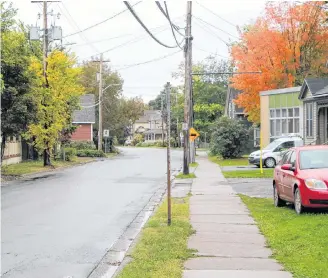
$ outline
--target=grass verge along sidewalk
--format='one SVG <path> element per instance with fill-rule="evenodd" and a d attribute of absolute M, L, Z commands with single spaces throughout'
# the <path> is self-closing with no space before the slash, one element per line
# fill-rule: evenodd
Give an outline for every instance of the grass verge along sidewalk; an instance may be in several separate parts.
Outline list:
<path fill-rule="evenodd" d="M 123 268 L 122 272 L 117 276 L 120 278 L 145 278 L 149 277 L 164 278 L 171 278 L 182 277 L 183 265 L 184 261 L 192 257 L 192 250 L 188 249 L 187 244 L 187 240 L 193 231 L 189 221 L 189 197 L 184 198 L 172 198 L 172 222 L 171 226 L 167 226 L 167 202 L 164 202 L 158 209 L 155 214 L 146 225 L 142 232 L 140 240 L 137 244 L 132 252 L 132 261 Z"/>
<path fill-rule="evenodd" d="M 263 169 L 263 175 L 260 171 L 260 169 L 248 170 L 242 170 L 226 171 L 222 171 L 223 174 L 225 178 L 273 178 L 273 173 L 274 169 L 270 169 L 272 168 L 268 169 Z"/>
<path fill-rule="evenodd" d="M 328 277 L 327 269 L 328 263 L 328 214 L 322 213 L 310 213 L 302 215 L 296 215 L 293 209 L 288 207 L 280 208 L 275 208 L 272 199 L 252 198 L 241 195 L 242 199 L 249 209 L 258 224 L 261 231 L 266 238 L 269 245 L 272 249 L 274 258 L 278 260 L 281 264 L 297 278 Z"/>
<path fill-rule="evenodd" d="M 77 165 L 82 163 L 86 163 L 97 160 L 95 158 L 85 157 L 78 157 L 76 160 L 71 162 L 67 161 L 52 161 L 52 163 L 55 168 L 49 167 L 44 167 L 43 165 L 43 161 L 28 161 L 15 164 L 12 164 L 7 166 L 3 166 L 1 169 L 1 174 L 5 176 L 21 176 L 26 174 L 30 174 L 43 172 L 48 171 L 59 168 L 67 167 Z"/>
<path fill-rule="evenodd" d="M 224 159 L 220 157 L 216 156 L 209 156 L 209 160 L 219 165 L 220 166 L 244 166 L 249 165 L 248 159 L 243 157 L 242 158 L 230 159 Z"/>

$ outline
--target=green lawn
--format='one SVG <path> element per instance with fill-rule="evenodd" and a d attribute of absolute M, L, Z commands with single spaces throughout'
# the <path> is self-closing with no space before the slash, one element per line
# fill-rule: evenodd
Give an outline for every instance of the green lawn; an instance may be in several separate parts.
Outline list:
<path fill-rule="evenodd" d="M 298 216 L 290 207 L 280 208 L 274 208 L 272 199 L 264 199 L 241 196 L 242 200 L 247 205 L 258 224 L 261 231 L 265 236 L 269 245 L 272 249 L 274 253 L 274 257 L 289 271 L 293 273 L 295 278 L 320 278 L 328 277 L 328 214 L 318 213 L 312 214 L 310 213 Z"/>
<path fill-rule="evenodd" d="M 20 176 L 25 174 L 29 174 L 43 172 L 48 171 L 54 169 L 51 167 L 43 167 L 43 161 L 26 161 L 28 162 L 23 162 L 6 166 L 2 166 L 1 169 L 1 174 L 5 176 Z M 65 161 L 51 161 L 51 162 L 55 168 L 67 167 L 70 166 L 82 163 L 90 162 L 95 160 L 95 158 L 83 157 L 78 157 L 75 161 L 71 162 Z"/>
<path fill-rule="evenodd" d="M 215 156 L 211 156 L 209 157 L 210 161 L 211 161 L 219 165 L 220 166 L 242 166 L 249 165 L 248 160 L 248 159 L 244 157 L 240 158 L 232 159 L 224 159 L 220 157 Z"/>
<path fill-rule="evenodd" d="M 167 226 L 167 203 L 165 202 L 162 204 L 143 230 L 140 239 L 132 253 L 133 260 L 125 267 L 118 277 L 121 278 L 146 278 L 150 277 L 163 278 L 171 278 L 182 277 L 183 265 L 184 261 L 193 256 L 191 250 L 187 248 L 187 242 L 188 238 L 193 232 L 192 228 L 189 222 L 189 197 L 181 199 L 172 199 L 172 222 L 171 226 Z"/>
<path fill-rule="evenodd" d="M 224 171 L 222 172 L 225 178 L 272 178 L 274 169 L 272 168 L 268 169 L 263 169 L 263 175 L 260 170 L 261 169 L 247 170 L 242 170 L 228 171 Z"/>
<path fill-rule="evenodd" d="M 187 175 L 182 174 L 184 173 L 179 173 L 176 177 L 176 179 L 189 179 L 196 178 L 196 175 L 194 173 L 190 173 Z"/>
<path fill-rule="evenodd" d="M 189 166 L 192 167 L 197 167 L 199 164 L 196 162 L 192 163 L 190 163 Z"/>

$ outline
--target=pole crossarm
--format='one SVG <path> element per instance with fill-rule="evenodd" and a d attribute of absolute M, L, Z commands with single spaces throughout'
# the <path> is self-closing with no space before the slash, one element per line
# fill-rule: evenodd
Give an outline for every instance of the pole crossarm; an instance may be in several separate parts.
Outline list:
<path fill-rule="evenodd" d="M 259 71 L 257 72 L 208 72 L 202 73 L 194 72 L 190 74 L 192 75 L 206 75 L 223 74 L 231 75 L 238 74 L 261 74 L 263 73 Z"/>

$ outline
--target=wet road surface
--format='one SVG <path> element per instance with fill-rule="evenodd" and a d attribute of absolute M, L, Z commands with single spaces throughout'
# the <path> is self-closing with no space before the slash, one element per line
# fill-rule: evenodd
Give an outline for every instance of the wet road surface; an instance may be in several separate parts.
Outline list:
<path fill-rule="evenodd" d="M 2 188 L 2 267 L 1 272 L 4 278 L 62 278 L 66 277 L 81 278 L 86 278 L 112 245 L 138 213 L 148 202 L 153 193 L 166 181 L 166 149 L 143 149 L 123 148 L 123 154 L 113 159 L 96 162 L 60 171 L 43 179 L 38 179 L 30 181 L 16 181 Z M 182 151 L 172 151 L 172 168 L 177 169 L 181 167 Z"/>

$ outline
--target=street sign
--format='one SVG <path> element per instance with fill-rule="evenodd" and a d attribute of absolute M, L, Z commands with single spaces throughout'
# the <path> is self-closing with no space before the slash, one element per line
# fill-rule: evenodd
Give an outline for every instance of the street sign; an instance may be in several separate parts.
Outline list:
<path fill-rule="evenodd" d="M 105 137 L 109 137 L 109 130 L 105 129 L 103 132 L 103 136 Z"/>
<path fill-rule="evenodd" d="M 191 140 L 192 142 L 196 140 L 195 139 L 199 137 L 200 134 L 193 128 L 190 128 L 189 133 L 190 142 Z"/>
<path fill-rule="evenodd" d="M 185 131 L 189 130 L 188 129 L 188 124 L 187 123 L 183 123 L 182 125 L 182 129 Z"/>

